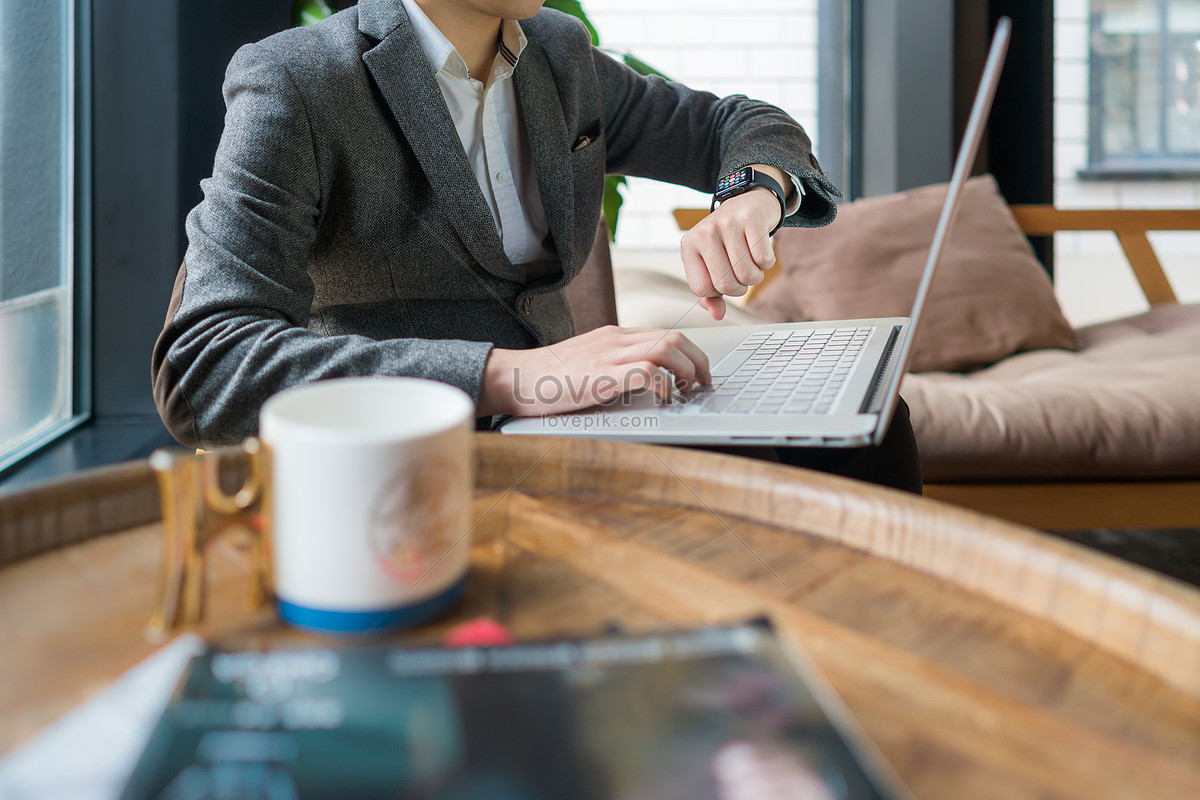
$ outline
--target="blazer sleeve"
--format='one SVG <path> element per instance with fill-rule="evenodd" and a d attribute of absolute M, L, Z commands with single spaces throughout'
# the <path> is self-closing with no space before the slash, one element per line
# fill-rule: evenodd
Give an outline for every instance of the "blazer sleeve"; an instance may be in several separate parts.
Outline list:
<path fill-rule="evenodd" d="M 241 49 L 231 62 L 223 89 L 228 113 L 212 176 L 201 183 L 205 198 L 187 217 L 188 250 L 177 279 L 166 322 L 153 351 L 152 374 L 156 406 L 172 434 L 183 444 L 207 446 L 235 442 L 257 431 L 258 412 L 268 396 L 289 387 L 326 378 L 373 375 L 424 377 L 456 385 L 478 400 L 484 364 L 493 345 L 479 342 L 412 339 L 375 340 L 360 336 L 327 336 L 307 329 L 315 289 L 306 269 L 323 202 L 316 147 L 303 100 L 284 65 L 250 45 Z"/>
<path fill-rule="evenodd" d="M 833 221 L 840 192 L 826 177 L 812 151 L 811 141 L 801 126 L 778 107 L 740 95 L 723 98 L 654 76 L 642 76 L 593 47 L 592 60 L 602 99 L 607 171 L 611 174 L 633 175 L 684 185 L 711 194 L 719 177 L 751 164 L 772 165 L 802 180 L 806 192 L 800 207 L 782 223 L 786 226 L 817 227 Z"/>

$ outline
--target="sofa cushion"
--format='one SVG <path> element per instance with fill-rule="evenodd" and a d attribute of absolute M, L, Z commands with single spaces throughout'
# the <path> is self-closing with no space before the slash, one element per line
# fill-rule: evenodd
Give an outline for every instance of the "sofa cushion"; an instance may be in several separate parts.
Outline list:
<path fill-rule="evenodd" d="M 1200 477 L 1200 305 L 1160 306 L 1142 315 L 1078 330 L 1080 352 L 1046 351 L 1021 354 L 969 375 L 938 373 L 905 376 L 901 391 L 910 406 L 926 481 L 1190 478 Z"/>
<path fill-rule="evenodd" d="M 1073 330 L 1062 314 L 1050 281 L 989 174 L 968 180 L 914 343 L 911 371 L 965 371 L 992 364 L 1016 352 L 1048 348 L 1075 349 Z M 783 229 L 774 238 L 780 276 L 764 287 L 747 307 L 764 318 L 781 322 L 909 315 L 948 186 L 939 184 L 881 197 L 859 200 L 842 207 L 835 222 L 822 229 Z"/>

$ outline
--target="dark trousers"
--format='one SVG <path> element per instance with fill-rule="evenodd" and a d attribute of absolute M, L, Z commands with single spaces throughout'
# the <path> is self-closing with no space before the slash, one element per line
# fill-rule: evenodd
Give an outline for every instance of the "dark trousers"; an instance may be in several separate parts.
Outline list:
<path fill-rule="evenodd" d="M 907 404 L 901 398 L 887 434 L 880 445 L 851 448 L 701 446 L 694 446 L 700 449 L 772 461 L 794 466 L 803 467 L 918 494 L 922 492 L 922 474 L 917 445 L 911 423 Z"/>

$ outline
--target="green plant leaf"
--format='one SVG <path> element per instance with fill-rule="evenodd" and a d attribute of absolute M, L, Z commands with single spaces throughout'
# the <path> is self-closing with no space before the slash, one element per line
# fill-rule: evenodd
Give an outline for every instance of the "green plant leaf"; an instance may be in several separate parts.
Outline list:
<path fill-rule="evenodd" d="M 629 53 L 625 53 L 621 55 L 624 63 L 640 75 L 646 76 L 655 75 L 670 81 L 670 77 Z"/>
<path fill-rule="evenodd" d="M 300 26 L 312 25 L 326 18 L 334 13 L 325 0 L 295 0 L 293 11 L 293 20 L 295 25 Z"/>
<path fill-rule="evenodd" d="M 607 175 L 605 181 L 605 187 L 602 204 L 602 210 L 608 226 L 610 244 L 615 242 L 616 232 L 620 209 L 624 201 L 619 188 L 627 184 L 626 177 L 618 175 Z"/>
<path fill-rule="evenodd" d="M 582 8 L 580 0 L 544 0 L 544 7 L 551 8 L 578 18 L 584 24 L 588 31 L 593 45 L 598 45 L 599 41 L 599 37 L 597 31 L 588 18 Z"/>

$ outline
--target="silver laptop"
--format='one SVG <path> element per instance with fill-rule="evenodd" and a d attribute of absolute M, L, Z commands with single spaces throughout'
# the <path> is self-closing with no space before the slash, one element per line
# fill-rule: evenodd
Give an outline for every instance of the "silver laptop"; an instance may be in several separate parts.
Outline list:
<path fill-rule="evenodd" d="M 672 403 L 662 403 L 651 391 L 627 395 L 609 404 L 567 414 L 512 419 L 500 429 L 506 433 L 583 436 L 653 442 L 687 444 L 855 447 L 882 442 L 892 418 L 910 355 L 912 340 L 970 168 L 975 160 L 1007 50 L 1011 25 L 1007 17 L 998 22 L 910 317 L 681 329 L 708 356 L 713 378 L 712 386 L 684 394 L 676 393 Z"/>

